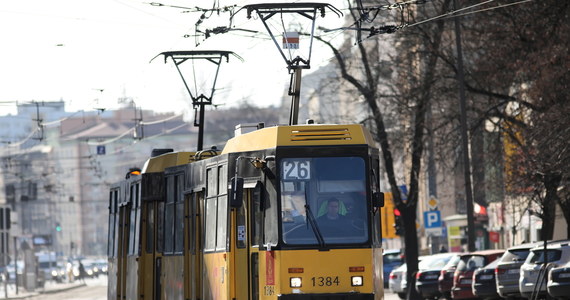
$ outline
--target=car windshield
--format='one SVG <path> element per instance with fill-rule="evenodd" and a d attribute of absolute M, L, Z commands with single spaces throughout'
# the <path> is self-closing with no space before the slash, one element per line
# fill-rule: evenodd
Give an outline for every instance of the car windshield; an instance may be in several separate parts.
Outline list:
<path fill-rule="evenodd" d="M 450 259 L 444 267 L 444 269 L 448 269 L 455 268 L 458 264 L 461 259 L 461 256 L 459 255 L 455 255 L 450 258 Z"/>
<path fill-rule="evenodd" d="M 508 262 L 524 262 L 530 252 L 530 249 L 511 249 L 506 251 L 501 259 L 502 264 L 503 263 Z"/>
<path fill-rule="evenodd" d="M 321 157 L 317 158 L 287 158 L 280 161 L 281 194 L 281 226 L 283 243 L 291 245 L 305 245 L 318 244 L 322 245 L 339 244 L 363 243 L 368 241 L 368 226 L 366 181 L 365 160 L 360 157 Z"/>
<path fill-rule="evenodd" d="M 545 262 L 545 258 L 547 262 L 551 262 L 559 260 L 561 256 L 561 251 L 559 250 L 554 250 L 548 249 L 546 250 L 547 254 L 545 257 L 544 252 L 544 250 L 543 249 L 541 250 L 536 250 L 532 251 L 532 252 L 527 259 L 529 263 L 540 264 L 544 264 Z"/>
<path fill-rule="evenodd" d="M 457 266 L 457 271 L 473 271 L 486 265 L 486 260 L 485 256 L 479 255 L 470 255 L 472 256 L 466 255 L 468 256 L 462 256 Z"/>
<path fill-rule="evenodd" d="M 420 262 L 418 267 L 420 270 L 429 269 L 441 269 L 449 262 L 452 257 L 456 256 L 458 255 L 448 254 L 443 255 L 439 254 L 439 255 L 428 256 L 423 260 Z"/>
<path fill-rule="evenodd" d="M 400 253 L 385 253 L 383 256 L 383 263 L 385 264 L 402 263 L 402 259 Z"/>
<path fill-rule="evenodd" d="M 497 266 L 500 260 L 501 259 L 495 259 L 495 260 L 484 267 L 487 269 L 492 269 L 494 270 Z"/>

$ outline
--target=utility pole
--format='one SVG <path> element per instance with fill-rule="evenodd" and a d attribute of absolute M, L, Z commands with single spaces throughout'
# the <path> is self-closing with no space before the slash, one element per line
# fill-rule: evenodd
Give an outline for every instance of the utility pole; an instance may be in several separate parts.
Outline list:
<path fill-rule="evenodd" d="M 462 49 L 461 40 L 460 22 L 458 17 L 454 17 L 456 41 L 458 78 L 459 84 L 460 119 L 461 127 L 461 132 L 462 148 L 464 168 L 465 189 L 466 197 L 467 221 L 468 247 L 468 251 L 475 251 L 475 235 L 473 198 L 472 193 L 469 151 L 468 141 L 466 108 L 465 83 L 463 65 Z M 457 10 L 456 0 L 453 0 L 454 10 Z"/>

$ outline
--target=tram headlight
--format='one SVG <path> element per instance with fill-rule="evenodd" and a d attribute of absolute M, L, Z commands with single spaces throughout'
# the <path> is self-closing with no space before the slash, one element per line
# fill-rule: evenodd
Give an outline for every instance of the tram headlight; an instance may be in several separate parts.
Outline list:
<path fill-rule="evenodd" d="M 351 285 L 354 286 L 362 286 L 363 284 L 363 277 L 361 276 L 352 276 L 351 279 Z"/>
<path fill-rule="evenodd" d="M 293 288 L 298 288 L 302 286 L 302 279 L 299 277 L 291 277 L 290 280 L 290 287 Z"/>

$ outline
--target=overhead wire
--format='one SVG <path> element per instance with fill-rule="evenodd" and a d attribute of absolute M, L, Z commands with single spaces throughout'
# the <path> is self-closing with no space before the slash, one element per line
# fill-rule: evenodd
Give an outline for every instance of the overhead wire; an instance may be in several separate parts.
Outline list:
<path fill-rule="evenodd" d="M 528 2 L 535 1 L 533 0 L 521 0 L 523 1 L 519 1 L 512 3 L 504 4 L 493 7 L 488 8 L 474 11 L 461 14 L 454 14 L 453 16 L 449 16 L 443 17 L 443 19 L 450 18 L 460 17 L 482 12 L 489 11 L 501 8 L 517 5 L 522 4 Z"/>
<path fill-rule="evenodd" d="M 422 24 L 440 19 L 447 16 L 456 14 L 456 13 L 476 7 L 490 3 L 495 1 L 497 0 L 488 0 L 473 5 L 458 9 L 450 11 L 441 15 L 426 19 L 426 20 L 419 21 L 412 24 L 408 24 L 407 27 L 411 27 L 416 26 Z"/>
<path fill-rule="evenodd" d="M 6 147 L 18 147 L 22 145 L 28 141 L 29 140 L 33 138 L 34 134 L 38 132 L 39 130 L 40 129 L 36 127 L 29 135 L 22 140 L 17 142 L 11 143 L 6 144 Z"/>

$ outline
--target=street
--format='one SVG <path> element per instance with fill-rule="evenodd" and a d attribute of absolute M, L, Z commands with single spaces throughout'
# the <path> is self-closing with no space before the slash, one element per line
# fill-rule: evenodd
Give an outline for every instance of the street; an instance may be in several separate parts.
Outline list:
<path fill-rule="evenodd" d="M 81 286 L 70 289 L 57 292 L 54 288 L 54 292 L 46 293 L 41 293 L 31 297 L 26 298 L 29 299 L 54 300 L 66 299 L 67 300 L 107 300 L 107 276 L 99 276 L 99 278 L 87 279 L 85 281 L 86 286 Z"/>
<path fill-rule="evenodd" d="M 384 300 L 400 300 L 400 299 L 397 294 L 396 294 L 392 292 L 388 289 L 385 289 L 385 295 Z"/>
<path fill-rule="evenodd" d="M 107 276 L 101 276 L 97 279 L 86 279 L 86 286 L 79 287 L 65 291 L 47 294 L 40 294 L 27 299 L 55 300 L 59 300 L 63 299 L 70 300 L 106 300 L 107 296 Z M 400 300 L 398 296 L 394 293 L 389 290 L 385 290 L 385 295 L 384 300 Z"/>

